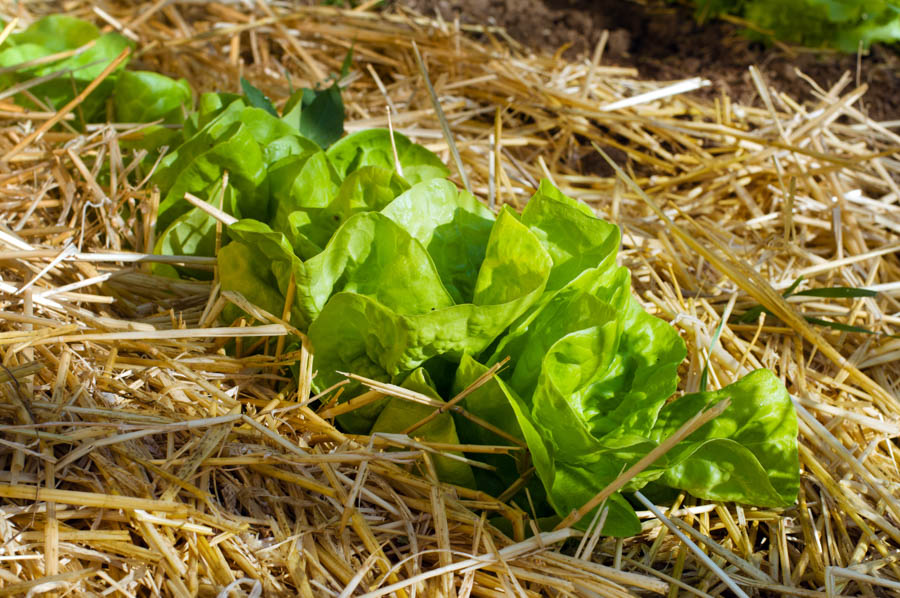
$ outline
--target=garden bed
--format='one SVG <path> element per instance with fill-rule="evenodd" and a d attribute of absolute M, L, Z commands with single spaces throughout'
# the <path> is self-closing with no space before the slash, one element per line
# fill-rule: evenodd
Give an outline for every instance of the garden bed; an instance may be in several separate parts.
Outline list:
<path fill-rule="evenodd" d="M 0 487 L 4 570 L 0 594 L 118 592 L 124 595 L 391 595 L 731 595 L 735 586 L 749 595 L 888 595 L 899 587 L 900 511 L 895 441 L 900 432 L 898 334 L 900 281 L 899 135 L 857 110 L 866 90 L 847 78 L 824 90 L 811 80 L 806 94 L 788 96 L 750 70 L 758 98 L 740 105 L 724 95 L 710 101 L 694 94 L 706 81 L 642 81 L 631 68 L 607 66 L 601 54 L 575 61 L 530 52 L 497 28 L 454 24 L 404 12 L 378 13 L 322 7 L 157 2 L 127 8 L 74 3 L 68 12 L 135 40 L 131 66 L 187 79 L 195 90 L 240 91 L 243 76 L 281 107 L 294 88 L 325 84 L 353 48 L 353 62 L 342 80 L 347 132 L 389 126 L 440 155 L 456 182 L 492 207 L 522 207 L 544 177 L 623 230 L 619 262 L 630 270 L 632 290 L 647 311 L 675 326 L 688 346 L 678 393 L 698 391 L 706 363 L 710 388 L 721 388 L 757 368 L 770 368 L 787 385 L 799 414 L 801 479 L 799 501 L 793 508 L 768 509 L 699 500 L 685 493 L 660 506 L 667 518 L 640 509 L 641 533 L 623 540 L 566 528 L 537 534 L 531 507 L 428 478 L 432 456 L 457 448 L 394 438 L 345 434 L 333 425 L 334 407 L 312 395 L 316 361 L 307 342 L 288 349 L 276 339 L 296 332 L 281 314 L 265 313 L 211 282 L 163 277 L 153 265 L 160 195 L 148 181 L 129 179 L 138 159 L 121 144 L 140 127 L 129 122 L 74 128 L 78 105 L 59 112 L 21 109 L 1 91 L 0 235 L 3 387 Z M 801 276 L 801 289 L 844 287 L 877 291 L 873 297 L 782 295 Z M 416 43 L 460 157 L 456 162 L 415 58 Z M 251 316 L 230 327 L 215 319 L 224 304 L 235 303 Z M 210 271 L 216 261 L 197 258 L 179 264 Z M 733 317 L 759 305 L 768 311 L 740 323 Z M 620 177 L 598 154 L 595 144 L 625 170 Z M 19 28 L 40 16 L 20 5 Z M 706 556 L 702 558 L 681 538 L 686 533 Z"/>

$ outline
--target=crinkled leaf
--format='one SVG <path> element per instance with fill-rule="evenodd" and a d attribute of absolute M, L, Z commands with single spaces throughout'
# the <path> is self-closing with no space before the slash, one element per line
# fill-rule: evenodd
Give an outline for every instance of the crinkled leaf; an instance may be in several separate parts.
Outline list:
<path fill-rule="evenodd" d="M 582 389 L 577 410 L 582 421 L 588 422 L 591 435 L 598 439 L 621 433 L 646 435 L 664 401 L 674 392 L 677 384 L 677 367 L 687 353 L 682 339 L 668 324 L 646 313 L 630 295 L 630 278 L 625 268 L 588 270 L 564 288 L 546 295 L 540 304 L 514 325 L 497 346 L 487 364 L 492 364 L 507 356 L 513 359 L 507 376 L 510 384 L 528 401 L 536 386 L 544 358 L 558 340 L 574 332 L 607 325 L 610 313 L 615 314 L 615 344 L 608 335 L 603 368 L 599 369 L 590 362 L 584 362 L 592 373 L 590 385 Z"/>
<path fill-rule="evenodd" d="M 180 216 L 159 236 L 154 250 L 156 254 L 169 255 L 212 256 L 215 252 L 215 235 L 216 221 L 203 211 L 198 208 L 193 208 Z M 180 269 L 196 276 L 199 274 L 195 271 Z"/>
<path fill-rule="evenodd" d="M 524 440 L 523 434 L 501 381 L 495 375 L 462 400 L 461 405 L 468 413 L 492 424 L 514 438 Z M 507 454 L 472 454 L 474 458 L 493 466 L 496 471 L 488 472 L 477 469 L 474 472 L 479 488 L 498 497 L 532 466 L 530 457 L 525 450 L 515 450 Z M 460 440 L 465 444 L 512 446 L 509 439 L 497 434 L 465 417 L 456 416 L 455 421 Z M 486 372 L 488 368 L 467 355 L 463 355 L 456 372 L 451 394 L 454 396 L 464 390 Z M 532 501 L 538 504 L 545 499 L 542 484 L 534 477 L 529 485 Z"/>
<path fill-rule="evenodd" d="M 335 371 L 358 371 L 358 366 L 381 379 L 396 379 L 437 356 L 458 360 L 466 353 L 475 355 L 489 344 L 541 294 L 550 266 L 550 259 L 532 234 L 510 214 L 503 212 L 495 225 L 479 277 L 480 284 L 476 287 L 475 304 L 458 304 L 416 314 L 399 314 L 372 298 L 354 293 L 343 292 L 333 295 L 310 327 L 309 337 L 316 352 L 322 384 L 329 384 L 338 379 Z M 366 419 L 371 420 L 376 414 L 355 411 L 358 428 L 364 428 Z M 508 286 L 500 292 L 493 292 L 501 280 Z M 512 247 L 520 247 L 520 252 L 513 252 Z M 403 285 L 412 284 L 408 278 Z"/>
<path fill-rule="evenodd" d="M 499 305 L 519 301 L 526 296 L 531 296 L 528 305 L 522 305 L 522 312 L 529 305 L 544 291 L 551 265 L 550 257 L 532 233 L 516 219 L 514 212 L 504 206 L 493 226 L 486 246 L 484 259 L 478 272 L 473 293 L 473 303 L 477 305 Z"/>
<path fill-rule="evenodd" d="M 253 217 L 264 220 L 267 214 L 267 198 L 256 192 L 263 181 L 266 173 L 262 152 L 247 126 L 236 121 L 216 141 L 208 151 L 198 155 L 181 171 L 159 206 L 158 227 L 168 227 L 176 218 L 190 209 L 191 205 L 184 200 L 184 195 L 189 192 L 205 200 L 211 200 L 217 196 L 222 185 L 222 178 L 225 170 L 229 171 L 229 185 L 233 190 L 223 208 L 228 213 L 236 217 Z"/>
<path fill-rule="evenodd" d="M 273 314 L 280 316 L 284 303 L 284 296 L 278 289 L 278 283 L 269 267 L 269 258 L 255 247 L 238 242 L 233 242 L 221 248 L 217 257 L 219 273 L 219 280 L 223 290 L 239 292 L 251 303 Z"/>
<path fill-rule="evenodd" d="M 313 317 L 304 308 L 300 297 L 303 290 L 309 287 L 309 270 L 294 253 L 290 243 L 283 233 L 271 230 L 266 224 L 250 219 L 243 219 L 229 226 L 228 233 L 231 238 L 244 245 L 252 248 L 265 258 L 257 263 L 262 269 L 257 275 L 275 283 L 274 289 L 282 298 L 286 297 L 293 275 L 294 297 L 290 319 L 292 324 L 304 331 Z M 221 259 L 221 250 L 218 264 L 223 290 L 229 290 L 222 275 L 223 270 L 230 268 L 228 261 Z M 280 306 L 272 313 L 278 317 L 282 314 L 284 303 L 283 299 Z M 230 279 L 238 285 L 236 276 Z M 234 290 L 243 291 L 235 285 Z"/>
<path fill-rule="evenodd" d="M 573 510 L 580 508 L 606 485 L 602 481 L 614 479 L 622 470 L 619 462 L 601 459 L 587 465 L 574 465 L 556 461 L 552 445 L 547 442 L 540 432 L 528 405 L 507 386 L 506 393 L 529 448 L 533 464 L 544 486 L 548 500 L 558 515 L 565 517 Z M 617 492 L 605 503 L 609 510 L 602 532 L 607 535 L 623 537 L 631 536 L 640 532 L 640 523 L 630 505 Z M 583 528 L 593 519 L 593 511 L 578 522 L 577 526 Z"/>
<path fill-rule="evenodd" d="M 288 156 L 271 165 L 268 172 L 269 185 L 272 195 L 274 211 L 271 216 L 274 225 L 279 225 L 290 213 L 299 210 L 305 211 L 325 208 L 333 201 L 339 190 L 341 181 L 321 150 L 311 153 L 307 153 Z"/>
<path fill-rule="evenodd" d="M 459 191 L 454 184 L 445 179 L 434 179 L 414 186 L 391 202 L 382 213 L 396 222 L 427 248 L 447 289 L 457 303 L 472 302 L 477 274 L 485 257 L 486 248 L 495 218 L 493 214 L 470 194 L 464 191 Z"/>
<path fill-rule="evenodd" d="M 511 386 L 530 403 L 530 398 L 537 383 L 544 357 L 554 344 L 568 334 L 607 323 L 611 311 L 610 307 L 594 297 L 575 288 L 569 288 L 555 294 L 530 320 L 522 322 L 505 336 L 489 361 L 489 366 L 509 356 L 513 362 L 505 376 Z"/>
<path fill-rule="evenodd" d="M 526 206 L 521 217 L 522 223 L 531 228 L 553 258 L 553 269 L 547 286 L 548 290 L 555 290 L 564 286 L 588 269 L 605 269 L 613 266 L 619 242 L 619 230 L 616 226 L 593 216 L 588 207 L 564 195 L 545 179 Z"/>
<path fill-rule="evenodd" d="M 319 212 L 310 214 L 313 225 L 309 230 L 308 235 L 317 245 L 324 246 L 339 227 L 343 223 L 353 215 L 362 212 L 379 211 L 409 188 L 409 184 L 393 171 L 375 166 L 365 166 L 350 174 L 343 180 L 336 196 L 329 205 Z"/>
<path fill-rule="evenodd" d="M 364 166 L 377 166 L 391 170 L 396 170 L 391 142 L 390 132 L 386 129 L 369 129 L 349 135 L 332 145 L 328 151 L 328 155 L 339 174 L 343 177 Z M 402 134 L 394 132 L 394 139 L 404 179 L 413 184 L 437 178 L 443 178 L 449 175 L 449 170 L 436 155 L 422 146 L 413 143 Z"/>
<path fill-rule="evenodd" d="M 234 134 L 234 124 L 238 122 L 241 113 L 245 106 L 243 100 L 235 100 L 220 110 L 198 131 L 178 147 L 169 152 L 163 157 L 154 173 L 152 180 L 160 189 L 164 196 L 175 183 L 180 173 L 190 165 L 194 159 L 208 151 L 224 136 Z M 202 94 L 200 104 L 202 108 L 204 98 L 209 98 L 215 94 Z"/>
<path fill-rule="evenodd" d="M 223 110 L 202 129 L 161 161 L 153 179 L 166 193 L 159 210 L 159 226 L 166 227 L 190 206 L 182 200 L 186 191 L 205 199 L 214 197 L 214 186 L 219 184 L 225 171 L 229 172 L 229 183 L 234 189 L 233 202 L 224 206 L 226 212 L 238 218 L 252 218 L 264 221 L 269 217 L 269 192 L 266 182 L 267 166 L 289 155 L 300 155 L 317 151 L 318 147 L 311 141 L 302 137 L 283 122 L 260 109 L 244 106 L 243 101 L 235 101 Z"/>
<path fill-rule="evenodd" d="M 298 256 L 306 260 L 320 252 L 321 248 L 310 240 L 310 236 L 315 236 L 313 219 L 337 197 L 340 186 L 340 179 L 322 151 L 289 156 L 273 164 L 268 171 L 268 185 L 271 193 L 270 218 L 273 229 L 287 233 Z"/>
<path fill-rule="evenodd" d="M 675 392 L 678 380 L 677 369 L 686 356 L 685 343 L 674 328 L 661 319 L 646 313 L 633 297 L 629 297 L 616 356 L 608 374 L 604 379 L 595 381 L 584 401 L 585 416 L 590 420 L 592 433 L 608 444 L 624 430 L 631 434 L 647 435 L 665 400 Z"/>
<path fill-rule="evenodd" d="M 343 379 L 339 372 L 350 372 L 376 380 L 390 382 L 404 367 L 400 364 L 410 363 L 406 371 L 412 371 L 426 359 L 415 363 L 403 355 L 412 342 L 410 338 L 413 334 L 406 319 L 367 297 L 350 293 L 338 293 L 330 299 L 322 311 L 309 327 L 309 336 L 315 355 L 318 372 L 317 383 L 319 387 L 326 387 Z M 384 405 L 384 401 L 376 401 L 338 417 L 339 422 L 348 432 L 364 434 L 368 432 Z M 348 398 L 358 390 L 358 385 L 351 385 L 341 398 Z"/>
<path fill-rule="evenodd" d="M 242 110 L 238 117 L 240 122 L 247 126 L 254 140 L 260 145 L 266 166 L 272 164 L 289 155 L 299 155 L 316 152 L 319 148 L 314 142 L 293 129 L 286 123 L 261 109 L 250 107 Z"/>
<path fill-rule="evenodd" d="M 545 439 L 552 444 L 556 458 L 575 463 L 582 457 L 604 448 L 591 433 L 584 406 L 589 399 L 590 386 L 608 376 L 611 363 L 615 357 L 619 338 L 615 313 L 607 307 L 607 313 L 597 318 L 598 325 L 568 334 L 552 345 L 543 358 L 539 368 L 540 373 L 531 400 L 531 409 L 538 428 Z"/>
<path fill-rule="evenodd" d="M 453 300 L 444 288 L 426 249 L 398 225 L 383 215 L 376 212 L 356 214 L 343 224 L 322 252 L 306 262 L 312 276 L 310 288 L 304 294 L 303 301 L 308 303 L 310 313 L 315 314 L 321 310 L 331 295 L 339 291 L 346 291 L 370 297 L 397 313 L 409 315 L 439 310 L 453 305 Z"/>

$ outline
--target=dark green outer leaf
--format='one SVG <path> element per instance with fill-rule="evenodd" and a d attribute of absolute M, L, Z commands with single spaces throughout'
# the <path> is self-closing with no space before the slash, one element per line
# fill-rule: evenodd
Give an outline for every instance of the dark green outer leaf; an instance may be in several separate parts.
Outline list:
<path fill-rule="evenodd" d="M 304 90 L 302 105 L 302 110 L 299 116 L 299 130 L 302 135 L 314 141 L 322 148 L 327 148 L 342 137 L 344 130 L 345 113 L 339 86 L 335 84 L 324 90 Z"/>
<path fill-rule="evenodd" d="M 241 77 L 240 81 L 242 89 L 250 105 L 263 110 L 272 116 L 277 118 L 278 114 L 273 104 L 265 94 L 246 80 L 245 78 Z"/>

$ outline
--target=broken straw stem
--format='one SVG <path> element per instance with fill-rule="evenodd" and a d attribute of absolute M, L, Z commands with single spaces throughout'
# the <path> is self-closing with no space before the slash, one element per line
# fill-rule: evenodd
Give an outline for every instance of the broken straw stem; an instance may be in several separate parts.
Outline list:
<path fill-rule="evenodd" d="M 209 203 L 190 193 L 185 193 L 184 199 L 194 206 L 198 208 L 216 220 L 228 227 L 239 220 Z"/>
<path fill-rule="evenodd" d="M 419 68 L 434 108 L 435 113 L 439 120 L 443 134 L 447 143 L 461 179 L 467 192 L 471 193 L 471 186 L 459 152 L 453 138 L 449 125 L 431 81 L 415 40 L 411 42 L 417 64 Z"/>

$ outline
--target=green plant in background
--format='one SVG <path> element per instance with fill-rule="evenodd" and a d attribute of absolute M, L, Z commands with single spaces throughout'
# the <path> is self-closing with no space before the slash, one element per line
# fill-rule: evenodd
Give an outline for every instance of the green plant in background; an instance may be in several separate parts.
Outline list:
<path fill-rule="evenodd" d="M 53 110 L 61 108 L 78 94 L 106 68 L 131 42 L 117 33 L 101 34 L 98 28 L 92 24 L 66 15 L 52 15 L 38 20 L 23 32 L 10 35 L 0 47 L 0 68 L 9 69 L 23 63 L 39 62 L 33 66 L 0 74 L 0 89 L 6 89 L 20 83 L 46 78 L 46 80 L 30 87 L 27 91 L 41 103 L 36 104 L 24 92 L 14 96 L 17 102 L 28 108 L 43 110 L 45 106 Z M 101 117 L 106 100 L 112 92 L 117 74 L 124 70 L 124 62 L 112 76 L 103 81 L 80 105 L 78 111 L 83 123 Z M 80 49 L 84 49 L 56 61 L 46 62 L 39 61 L 52 55 Z"/>
<path fill-rule="evenodd" d="M 827 46 L 846 52 L 856 52 L 861 42 L 864 49 L 877 42 L 892 43 L 900 39 L 900 1 L 896 0 L 693 0 L 699 19 L 725 14 L 735 15 L 745 19 L 754 27 L 747 33 L 754 37 L 766 38 L 767 32 L 781 41 L 814 47 Z"/>
<path fill-rule="evenodd" d="M 616 265 L 620 230 L 544 180 L 521 214 L 505 207 L 496 214 L 446 179 L 450 171 L 434 153 L 399 134 L 376 128 L 343 137 L 344 108 L 338 86 L 295 91 L 281 111 L 259 90 L 242 80 L 243 95 L 205 92 L 195 99 L 187 83 L 150 72 L 122 71 L 93 99 L 98 110 L 108 104 L 120 121 L 157 122 L 137 143 L 157 155 L 162 143 L 171 147 L 158 163 L 152 179 L 162 195 L 158 213 L 157 253 L 216 257 L 221 290 L 238 292 L 268 312 L 281 315 L 290 296 L 289 321 L 309 336 L 319 373 L 313 383 L 320 390 L 352 373 L 412 389 L 432 400 L 429 406 L 387 397 L 340 416 L 337 422 L 349 433 L 400 433 L 415 427 L 414 435 L 436 443 L 507 444 L 511 438 L 528 449 L 509 455 L 472 455 L 495 468 L 490 476 L 449 454 L 435 457 L 435 469 L 442 480 L 499 494 L 533 471 L 526 485 L 538 515 L 563 517 L 581 506 L 701 410 L 728 398 L 731 406 L 629 482 L 624 491 L 635 491 L 652 482 L 688 491 L 698 497 L 777 507 L 794 503 L 798 490 L 797 419 L 784 386 L 767 370 L 758 371 L 723 389 L 670 399 L 678 385 L 677 369 L 687 353 L 683 340 L 670 325 L 644 311 L 631 292 L 629 271 Z M 68 19 L 38 23 L 0 49 L 0 56 L 14 65 L 13 49 L 24 56 L 44 56 L 58 48 L 36 34 L 52 24 L 74 32 L 65 48 L 96 38 L 95 30 Z M 448 411 L 417 427 L 439 404 L 464 389 L 508 356 L 508 367 L 464 399 L 461 406 L 493 427 L 485 428 Z M 624 537 L 641 531 L 634 509 L 620 493 L 609 498 L 604 533 Z M 216 220 L 184 199 L 189 192 L 238 219 L 223 230 L 222 247 L 216 252 Z M 202 273 L 163 267 L 157 271 L 170 276 L 197 276 Z M 347 384 L 342 401 L 358 395 L 364 388 Z M 227 324 L 241 313 L 232 305 L 222 313 Z M 40 38 L 47 44 L 24 53 L 20 48 Z"/>

